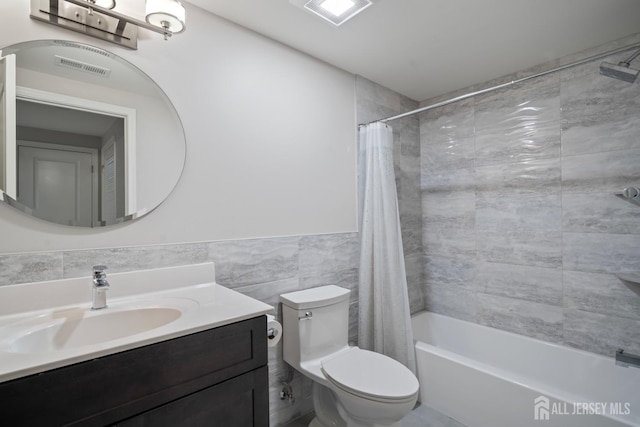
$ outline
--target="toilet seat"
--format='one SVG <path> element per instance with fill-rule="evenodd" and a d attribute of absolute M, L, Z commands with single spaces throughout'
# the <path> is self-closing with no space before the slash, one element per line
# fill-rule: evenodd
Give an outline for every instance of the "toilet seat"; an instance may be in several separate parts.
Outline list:
<path fill-rule="evenodd" d="M 348 393 L 370 400 L 382 402 L 397 403 L 408 400 L 414 399 L 419 387 L 418 381 L 411 371 L 403 365 L 390 357 L 377 353 L 353 347 L 349 350 L 322 361 L 322 371 L 330 383 Z"/>

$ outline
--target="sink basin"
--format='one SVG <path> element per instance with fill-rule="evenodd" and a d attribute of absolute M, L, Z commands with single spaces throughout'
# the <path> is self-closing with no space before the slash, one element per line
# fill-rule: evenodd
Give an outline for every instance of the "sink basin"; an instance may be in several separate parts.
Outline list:
<path fill-rule="evenodd" d="M 94 345 L 146 332 L 166 325 L 182 317 L 182 311 L 178 308 L 153 306 L 155 307 L 140 307 L 125 309 L 113 309 L 109 308 L 98 311 L 76 308 L 54 312 L 12 325 L 13 332 L 3 345 L 6 351 L 17 353 L 41 353 Z"/>

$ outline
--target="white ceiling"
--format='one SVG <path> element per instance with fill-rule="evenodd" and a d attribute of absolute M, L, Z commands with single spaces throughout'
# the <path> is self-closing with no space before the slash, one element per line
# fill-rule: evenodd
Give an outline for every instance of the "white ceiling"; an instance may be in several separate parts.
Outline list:
<path fill-rule="evenodd" d="M 489 80 L 640 32 L 640 0 L 378 0 L 361 14 L 337 28 L 286 0 L 188 0 L 188 2 L 352 73 L 362 76 L 418 101 Z"/>

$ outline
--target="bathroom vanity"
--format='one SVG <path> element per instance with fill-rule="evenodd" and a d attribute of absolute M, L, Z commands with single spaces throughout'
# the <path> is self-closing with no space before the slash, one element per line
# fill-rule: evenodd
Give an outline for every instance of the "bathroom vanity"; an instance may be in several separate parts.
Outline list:
<path fill-rule="evenodd" d="M 40 345 L 51 345 L 50 352 L 25 344 L 29 332 L 39 333 L 40 327 L 27 330 L 21 324 L 33 324 L 34 313 L 40 313 L 38 321 L 65 316 L 63 324 L 74 325 L 74 332 L 81 332 L 85 321 L 104 315 L 84 312 L 80 321 L 67 313 L 77 313 L 67 307 L 58 310 L 59 316 L 43 315 L 40 311 L 0 317 L 0 397 L 4 424 L 14 426 L 57 425 L 93 426 L 269 426 L 266 318 L 264 314 L 272 307 L 213 283 L 201 283 L 171 290 L 133 295 L 113 300 L 112 313 L 103 312 L 117 323 L 118 313 L 144 310 L 150 307 L 178 307 L 183 299 L 191 303 L 182 305 L 180 317 L 162 326 L 103 342 L 96 342 L 92 337 L 90 343 L 74 342 L 67 336 L 65 340 L 47 344 L 47 335 L 42 335 Z M 112 280 L 112 289 L 124 285 L 124 281 Z M 156 289 L 163 286 L 157 280 L 152 280 Z M 52 320 L 46 320 L 50 330 L 55 325 Z M 55 337 L 67 333 L 60 327 Z M 69 279 L 61 287 L 70 286 L 70 282 L 78 279 Z M 161 281 L 171 282 L 164 273 Z"/>

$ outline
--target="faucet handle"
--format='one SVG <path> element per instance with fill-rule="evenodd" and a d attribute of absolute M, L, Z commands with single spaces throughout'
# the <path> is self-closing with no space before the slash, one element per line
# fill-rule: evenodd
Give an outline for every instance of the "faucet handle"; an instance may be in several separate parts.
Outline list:
<path fill-rule="evenodd" d="M 91 268 L 93 268 L 94 275 L 96 273 L 103 273 L 105 269 L 106 270 L 107 270 L 107 266 L 105 265 L 95 265 Z"/>

